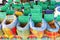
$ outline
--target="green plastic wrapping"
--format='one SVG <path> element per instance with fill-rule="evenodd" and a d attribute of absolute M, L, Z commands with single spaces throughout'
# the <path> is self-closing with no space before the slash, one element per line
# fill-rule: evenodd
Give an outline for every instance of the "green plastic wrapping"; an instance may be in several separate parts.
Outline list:
<path fill-rule="evenodd" d="M 33 5 L 33 8 L 36 9 L 41 9 L 43 8 L 39 5 Z"/>
<path fill-rule="evenodd" d="M 54 19 L 54 14 L 44 14 L 44 19 L 48 22 L 55 20 Z"/>
<path fill-rule="evenodd" d="M 42 22 L 42 13 L 32 13 L 32 21 L 36 23 L 41 22 Z"/>
<path fill-rule="evenodd" d="M 6 13 L 10 15 L 13 15 L 15 11 L 11 9 L 7 9 Z"/>
<path fill-rule="evenodd" d="M 30 8 L 30 4 L 27 2 L 25 3 L 23 4 L 25 5 L 23 5 L 25 9 Z"/>
<path fill-rule="evenodd" d="M 31 13 L 42 13 L 42 9 L 31 9 Z"/>
<path fill-rule="evenodd" d="M 23 24 L 24 23 L 28 23 L 29 21 L 29 16 L 19 16 L 18 19 L 19 22 Z"/>
<path fill-rule="evenodd" d="M 23 4 L 18 3 L 20 4 L 14 4 L 11 6 L 15 9 L 21 9 L 22 5 Z"/>
<path fill-rule="evenodd" d="M 24 15 L 29 15 L 30 11 L 30 9 L 24 9 Z"/>

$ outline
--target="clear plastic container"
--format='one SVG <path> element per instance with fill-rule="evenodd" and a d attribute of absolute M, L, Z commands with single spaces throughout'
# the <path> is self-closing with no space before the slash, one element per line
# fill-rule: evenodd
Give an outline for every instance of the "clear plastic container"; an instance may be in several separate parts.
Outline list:
<path fill-rule="evenodd" d="M 5 35 L 6 36 L 10 38 L 12 38 L 14 34 L 15 36 L 16 34 L 16 28 L 17 20 L 16 16 L 12 15 L 8 15 L 4 20 L 2 23 L 2 29 Z M 8 24 L 9 23 L 6 23 L 7 20 L 10 20 L 11 21 L 12 19 L 12 22 Z"/>

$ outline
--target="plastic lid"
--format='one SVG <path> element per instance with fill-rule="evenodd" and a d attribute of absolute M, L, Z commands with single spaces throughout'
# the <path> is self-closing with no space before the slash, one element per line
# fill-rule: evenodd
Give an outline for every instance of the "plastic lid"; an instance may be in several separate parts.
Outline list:
<path fill-rule="evenodd" d="M 52 21 L 53 19 L 54 21 L 54 14 L 45 14 L 44 17 L 44 19 L 48 22 Z"/>
<path fill-rule="evenodd" d="M 4 19 L 5 19 L 6 15 L 6 12 L 0 12 L 0 21 Z"/>
<path fill-rule="evenodd" d="M 30 13 L 30 9 L 24 9 L 24 15 L 28 15 Z"/>
<path fill-rule="evenodd" d="M 6 12 L 7 14 L 12 15 L 14 14 L 14 10 L 11 10 L 9 8 Z"/>
<path fill-rule="evenodd" d="M 18 19 L 19 22 L 22 23 L 28 23 L 29 21 L 29 16 L 19 16 Z"/>
<path fill-rule="evenodd" d="M 58 21 L 60 21 L 60 15 L 58 15 L 56 19 Z"/>
<path fill-rule="evenodd" d="M 31 13 L 39 13 L 43 11 L 40 9 L 31 9 Z"/>
<path fill-rule="evenodd" d="M 35 23 L 42 22 L 42 13 L 32 13 L 32 19 Z"/>

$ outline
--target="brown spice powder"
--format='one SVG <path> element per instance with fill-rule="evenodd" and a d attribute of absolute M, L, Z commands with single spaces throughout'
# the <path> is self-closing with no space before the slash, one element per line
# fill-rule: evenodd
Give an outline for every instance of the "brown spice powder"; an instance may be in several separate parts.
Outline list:
<path fill-rule="evenodd" d="M 35 27 L 41 27 L 42 23 L 37 23 L 36 22 Z"/>
<path fill-rule="evenodd" d="M 23 29 L 25 27 L 27 23 L 22 24 L 22 23 L 18 26 L 21 26 Z"/>
<path fill-rule="evenodd" d="M 56 28 L 55 23 L 54 25 L 54 21 L 52 21 L 47 24 L 49 24 L 51 28 Z"/>

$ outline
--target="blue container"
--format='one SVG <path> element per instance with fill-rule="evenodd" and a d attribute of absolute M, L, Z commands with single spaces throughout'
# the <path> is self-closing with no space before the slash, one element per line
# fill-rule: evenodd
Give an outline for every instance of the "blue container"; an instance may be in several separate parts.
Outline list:
<path fill-rule="evenodd" d="M 55 6 L 57 7 L 60 6 L 60 4 L 56 4 Z"/>
<path fill-rule="evenodd" d="M 46 22 L 43 18 L 42 21 L 42 26 L 40 28 L 36 28 L 34 25 L 34 23 L 31 19 L 30 22 L 30 28 L 31 28 L 38 31 L 44 31 L 47 27 Z"/>
<path fill-rule="evenodd" d="M 60 6 L 60 2 L 56 2 L 56 6 L 55 4 L 56 8 L 58 6 Z"/>
<path fill-rule="evenodd" d="M 2 27 L 3 26 L 7 27 L 11 29 L 17 25 L 17 18 L 13 15 L 9 15 L 11 16 L 7 16 L 7 19 L 6 17 L 2 23 Z M 5 24 L 6 20 L 11 20 L 9 19 L 13 19 L 13 22 L 12 22 L 8 25 Z"/>
<path fill-rule="evenodd" d="M 28 35 L 30 34 L 29 27 L 29 21 L 27 24 L 23 29 L 21 26 L 19 26 L 20 23 L 18 21 L 17 28 L 17 34 L 22 37 L 30 36 Z"/>
<path fill-rule="evenodd" d="M 50 27 L 48 23 L 47 24 L 47 30 L 51 32 L 58 32 L 59 28 L 59 26 L 55 21 L 54 25 L 55 23 L 56 28 L 54 29 Z"/>

